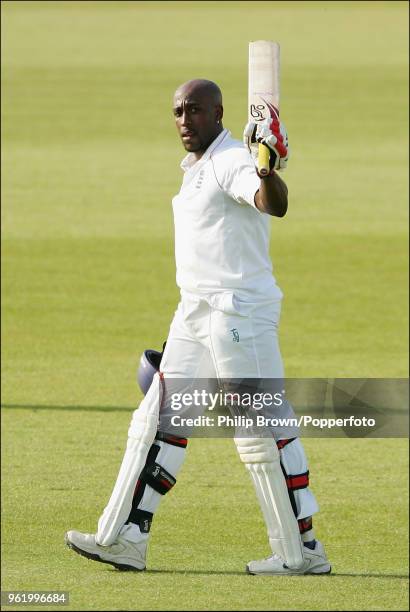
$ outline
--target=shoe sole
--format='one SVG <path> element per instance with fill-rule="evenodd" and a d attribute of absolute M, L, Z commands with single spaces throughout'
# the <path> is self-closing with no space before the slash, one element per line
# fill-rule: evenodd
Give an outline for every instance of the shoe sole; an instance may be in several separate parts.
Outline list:
<path fill-rule="evenodd" d="M 285 574 L 286 573 L 263 572 L 251 572 L 247 564 L 246 569 L 246 573 L 250 575 L 273 576 L 297 576 L 295 575 L 302 576 L 322 576 L 329 575 L 332 569 L 330 566 L 329 570 L 322 572 L 313 572 L 301 573 L 293 572 L 295 573 L 290 572 Z"/>
<path fill-rule="evenodd" d="M 97 561 L 105 564 L 109 564 L 113 566 L 120 571 L 129 571 L 140 572 L 145 570 L 145 568 L 141 569 L 135 567 L 130 565 L 117 563 L 113 561 L 103 560 L 99 555 L 88 552 L 81 549 L 75 545 L 66 538 L 66 545 L 75 552 L 84 557 L 91 560 Z"/>

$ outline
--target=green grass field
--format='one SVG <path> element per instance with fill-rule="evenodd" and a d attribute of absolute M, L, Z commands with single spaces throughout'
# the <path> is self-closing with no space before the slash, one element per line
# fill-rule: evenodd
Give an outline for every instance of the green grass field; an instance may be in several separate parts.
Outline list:
<path fill-rule="evenodd" d="M 164 499 L 153 523 L 148 572 L 131 576 L 78 557 L 65 548 L 62 537 L 67 528 L 95 531 L 96 521 L 108 498 L 122 456 L 130 414 L 141 398 L 135 383 L 136 362 L 145 347 L 160 348 L 179 298 L 175 282 L 171 197 L 179 190 L 181 149 L 171 115 L 172 93 L 181 82 L 198 76 L 215 80 L 224 92 L 225 124 L 239 139 L 246 117 L 248 40 L 279 39 L 282 50 L 282 115 L 288 129 L 292 153 L 285 177 L 290 193 L 289 215 L 272 221 L 272 254 L 276 277 L 285 294 L 280 339 L 288 377 L 407 377 L 408 369 L 407 271 L 408 75 L 408 5 L 404 2 L 18 2 L 2 2 L 2 442 L 2 590 L 70 590 L 70 610 L 408 610 L 407 556 L 408 522 L 407 440 L 306 439 L 312 485 L 322 507 L 314 522 L 333 564 L 334 574 L 325 578 L 258 578 L 244 574 L 245 562 L 268 554 L 265 533 L 250 481 L 230 440 L 193 439 L 176 488 Z"/>

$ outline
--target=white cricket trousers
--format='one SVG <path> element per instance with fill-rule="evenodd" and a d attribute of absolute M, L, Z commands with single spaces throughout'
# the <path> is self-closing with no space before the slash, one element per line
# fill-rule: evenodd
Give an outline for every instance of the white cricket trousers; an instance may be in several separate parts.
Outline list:
<path fill-rule="evenodd" d="M 204 298 L 184 292 L 173 319 L 161 364 L 161 371 L 165 377 L 190 379 L 203 378 L 228 379 L 251 378 L 267 379 L 284 378 L 284 370 L 278 342 L 278 329 L 281 306 L 280 301 L 260 303 L 242 302 L 229 293 L 217 294 Z M 307 461 L 300 438 L 280 450 L 282 464 L 287 474 L 301 474 L 308 471 Z M 298 519 L 309 517 L 319 509 L 314 496 L 308 488 L 294 491 Z M 153 512 L 160 499 L 156 493 L 148 505 Z"/>

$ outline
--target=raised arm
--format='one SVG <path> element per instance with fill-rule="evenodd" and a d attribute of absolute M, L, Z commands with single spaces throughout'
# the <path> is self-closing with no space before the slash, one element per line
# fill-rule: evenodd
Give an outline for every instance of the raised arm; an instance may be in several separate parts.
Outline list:
<path fill-rule="evenodd" d="M 255 195 L 255 204 L 259 211 L 278 217 L 284 217 L 287 211 L 288 205 L 288 190 L 285 183 L 274 170 L 272 174 L 265 177 L 261 177 L 261 184 L 260 188 Z"/>
<path fill-rule="evenodd" d="M 260 188 L 256 193 L 254 198 L 256 207 L 261 211 L 277 217 L 282 217 L 286 214 L 288 206 L 288 190 L 285 183 L 275 171 L 282 170 L 286 168 L 289 156 L 288 138 L 285 126 L 279 119 L 276 113 L 271 119 L 260 124 L 252 123 L 247 124 L 244 131 L 244 143 L 248 148 L 254 160 L 256 168 L 258 168 L 258 152 L 260 143 L 264 145 L 270 150 L 270 173 L 262 177 L 258 172 L 260 179 Z"/>

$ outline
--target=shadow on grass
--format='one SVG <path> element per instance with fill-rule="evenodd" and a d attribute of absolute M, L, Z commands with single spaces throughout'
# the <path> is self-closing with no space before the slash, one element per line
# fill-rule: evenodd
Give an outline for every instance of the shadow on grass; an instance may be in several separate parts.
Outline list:
<path fill-rule="evenodd" d="M 197 575 L 204 575 L 209 576 L 213 575 L 218 576 L 249 576 L 256 579 L 257 577 L 246 573 L 246 571 L 230 571 L 216 570 L 212 571 L 202 570 L 189 570 L 153 569 L 149 569 L 142 572 L 145 575 L 160 574 Z M 310 577 L 319 578 L 319 577 L 328 579 L 333 578 L 343 577 L 361 578 L 374 578 L 408 580 L 408 574 L 389 574 L 367 573 L 353 573 L 333 572 L 330 574 L 314 575 L 314 574 L 299 576 L 290 576 L 293 578 L 312 578 Z M 114 567 L 109 571 L 118 572 Z M 272 578 L 275 576 L 267 576 L 266 577 Z"/>
<path fill-rule="evenodd" d="M 388 574 L 366 573 L 349 573 L 335 572 L 331 574 L 330 573 L 329 577 L 343 577 L 378 578 L 398 579 L 401 580 L 406 579 L 407 581 L 409 577 L 408 574 Z"/>
<path fill-rule="evenodd" d="M 124 411 L 131 412 L 137 408 L 137 403 L 134 407 L 126 406 L 82 406 L 60 405 L 37 405 L 15 404 L 1 404 L 1 409 L 26 410 L 40 411 L 51 410 L 74 411 L 85 411 L 108 412 L 113 412 Z"/>

